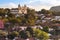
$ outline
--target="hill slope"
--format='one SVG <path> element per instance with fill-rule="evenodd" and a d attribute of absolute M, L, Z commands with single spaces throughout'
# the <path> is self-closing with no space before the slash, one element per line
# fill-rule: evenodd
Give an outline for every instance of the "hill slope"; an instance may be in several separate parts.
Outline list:
<path fill-rule="evenodd" d="M 60 12 L 60 6 L 54 6 L 50 8 L 51 11 Z"/>

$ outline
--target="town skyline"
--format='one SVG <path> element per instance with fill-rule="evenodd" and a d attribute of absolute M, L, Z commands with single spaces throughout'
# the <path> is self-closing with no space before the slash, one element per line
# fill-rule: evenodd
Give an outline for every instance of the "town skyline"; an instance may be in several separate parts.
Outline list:
<path fill-rule="evenodd" d="M 32 8 L 38 11 L 42 9 L 46 9 L 49 10 L 52 6 L 56 6 L 60 5 L 60 0 L 0 0 L 0 8 L 14 8 L 18 7 L 18 4 L 23 5 L 25 5 L 26 3 L 27 7 Z"/>

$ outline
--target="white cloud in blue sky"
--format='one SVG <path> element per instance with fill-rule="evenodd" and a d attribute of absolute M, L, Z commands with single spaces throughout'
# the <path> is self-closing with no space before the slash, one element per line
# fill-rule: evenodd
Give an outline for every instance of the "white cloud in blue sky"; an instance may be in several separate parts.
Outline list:
<path fill-rule="evenodd" d="M 40 10 L 44 8 L 45 9 L 49 9 L 50 7 L 60 5 L 60 0 L 1 0 L 0 3 L 0 7 L 8 8 L 6 7 L 10 8 L 15 7 L 13 8 L 18 7 L 16 6 L 20 3 L 22 5 L 26 4 L 27 6 L 35 9 L 36 10 Z"/>

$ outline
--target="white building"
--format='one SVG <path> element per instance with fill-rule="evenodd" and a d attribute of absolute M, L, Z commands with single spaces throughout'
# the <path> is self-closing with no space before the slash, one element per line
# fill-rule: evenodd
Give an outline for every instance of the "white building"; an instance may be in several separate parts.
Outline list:
<path fill-rule="evenodd" d="M 10 13 L 15 14 L 27 14 L 27 9 L 26 5 L 22 6 L 21 7 L 19 3 L 18 8 L 14 8 L 10 9 Z"/>
<path fill-rule="evenodd" d="M 59 20 L 60 22 L 60 16 L 55 16 L 55 20 Z"/>
<path fill-rule="evenodd" d="M 18 8 L 12 8 L 10 11 L 10 13 L 15 14 L 19 13 L 18 12 Z"/>

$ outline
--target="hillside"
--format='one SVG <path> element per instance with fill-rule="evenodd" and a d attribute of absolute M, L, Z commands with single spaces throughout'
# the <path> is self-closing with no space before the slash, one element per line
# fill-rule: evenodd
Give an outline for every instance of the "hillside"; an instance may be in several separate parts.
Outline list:
<path fill-rule="evenodd" d="M 50 8 L 51 11 L 60 12 L 60 6 L 54 6 Z"/>
<path fill-rule="evenodd" d="M 54 6 L 50 8 L 51 9 L 49 10 L 53 12 L 53 15 L 58 16 L 60 16 L 60 6 Z"/>

